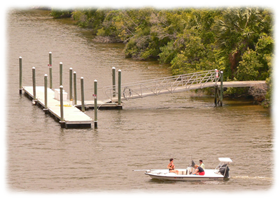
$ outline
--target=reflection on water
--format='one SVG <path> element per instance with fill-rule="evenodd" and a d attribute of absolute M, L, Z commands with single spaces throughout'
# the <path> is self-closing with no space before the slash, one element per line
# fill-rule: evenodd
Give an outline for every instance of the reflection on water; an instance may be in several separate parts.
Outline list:
<path fill-rule="evenodd" d="M 123 82 L 139 81 L 156 77 L 170 76 L 170 69 L 155 62 L 136 61 L 124 58 L 123 50 L 124 44 L 99 44 L 93 43 L 89 32 L 84 33 L 81 29 L 73 25 L 66 24 L 59 20 L 54 20 L 38 11 L 29 12 L 11 11 L 8 17 L 8 58 L 7 66 L 10 70 L 7 75 L 8 79 L 7 104 L 7 182 L 10 188 L 19 191 L 49 191 L 56 192 L 124 190 L 164 191 L 170 192 L 175 189 L 179 191 L 207 191 L 211 190 L 221 191 L 270 189 L 272 185 L 272 179 L 273 155 L 273 147 L 272 122 L 267 110 L 250 102 L 242 100 L 224 100 L 225 107 L 214 107 L 213 97 L 205 96 L 198 97 L 191 92 L 164 95 L 125 101 L 123 111 L 98 111 L 98 129 L 61 129 L 59 124 L 37 107 L 32 105 L 30 100 L 23 96 L 18 96 L 18 57 L 23 56 L 23 85 L 31 85 L 31 67 L 36 66 L 37 85 L 43 85 L 44 74 L 48 72 L 48 52 L 53 51 L 53 84 L 56 89 L 59 85 L 59 62 L 63 62 L 64 69 L 63 74 L 64 89 L 68 91 L 68 70 L 71 66 L 76 71 L 79 78 L 83 76 L 85 81 L 85 100 L 92 100 L 93 80 L 97 79 L 100 88 L 111 84 L 111 68 L 122 69 Z M 170 157 L 175 158 L 176 167 L 184 168 L 190 164 L 192 158 L 197 164 L 199 159 L 203 159 L 207 168 L 215 168 L 218 163 L 218 157 L 230 157 L 233 161 L 230 167 L 231 180 L 227 181 L 185 182 L 171 182 L 153 181 L 142 172 L 131 171 L 137 169 L 148 169 L 165 168 Z M 89 109 L 86 114 L 93 117 L 95 112 Z M 105 98 L 100 91 L 100 99 Z M 196 188 L 203 184 L 203 189 Z M 262 171 L 265 166 L 267 171 Z"/>

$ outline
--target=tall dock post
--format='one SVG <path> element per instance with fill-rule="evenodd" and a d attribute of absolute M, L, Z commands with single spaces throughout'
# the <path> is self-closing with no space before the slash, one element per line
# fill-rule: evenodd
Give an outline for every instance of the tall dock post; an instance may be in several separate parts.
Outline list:
<path fill-rule="evenodd" d="M 81 109 L 84 113 L 85 112 L 84 97 L 84 80 L 82 76 L 81 79 Z"/>
<path fill-rule="evenodd" d="M 121 102 L 121 71 L 119 68 L 118 73 L 118 108 L 121 109 L 122 109 Z"/>
<path fill-rule="evenodd" d="M 63 103 L 63 87 L 61 84 L 60 89 L 60 121 L 59 124 L 60 122 L 62 129 L 65 125 L 64 114 L 63 106 L 64 108 Z"/>
<path fill-rule="evenodd" d="M 49 52 L 49 62 L 48 67 L 49 65 L 49 70 L 50 84 L 50 89 L 52 89 L 52 52 Z"/>
<path fill-rule="evenodd" d="M 73 91 L 72 88 L 72 82 L 73 78 L 72 80 L 73 72 L 72 68 L 70 68 L 69 71 L 69 96 L 70 94 L 69 100 L 72 101 L 73 101 L 73 97 L 72 92 Z"/>
<path fill-rule="evenodd" d="M 215 89 L 214 98 L 215 107 L 217 107 L 218 101 L 218 96 L 217 98 L 218 94 L 218 86 L 215 86 L 214 91 Z"/>
<path fill-rule="evenodd" d="M 116 88 L 115 75 L 115 67 L 112 67 L 112 79 L 113 93 L 113 97 L 117 96 L 116 95 Z"/>
<path fill-rule="evenodd" d="M 23 90 L 22 83 L 22 58 L 20 55 L 19 60 L 19 93 L 21 96 L 22 92 L 22 88 Z"/>
<path fill-rule="evenodd" d="M 63 63 L 61 61 L 59 67 L 60 65 L 60 86 L 63 85 L 62 83 L 62 79 L 63 75 L 62 77 L 63 69 Z"/>
<path fill-rule="evenodd" d="M 97 80 L 94 80 L 94 128 L 97 129 L 97 122 L 98 124 L 97 117 Z"/>
<path fill-rule="evenodd" d="M 77 81 L 76 77 L 76 73 L 74 70 L 73 74 L 74 80 L 74 105 L 77 105 L 77 86 L 76 79 Z"/>
<path fill-rule="evenodd" d="M 37 100 L 35 99 L 37 99 L 36 96 L 36 80 L 35 67 L 32 67 L 32 75 L 33 89 L 33 99 L 32 103 L 35 105 Z"/>
<path fill-rule="evenodd" d="M 223 104 L 223 71 L 219 72 L 221 73 L 220 83 L 221 81 L 220 90 L 220 106 L 224 105 Z"/>
<path fill-rule="evenodd" d="M 214 100 L 215 106 L 217 106 L 218 96 L 218 88 L 217 84 L 219 76 L 218 74 L 218 70 L 216 68 L 215 71 L 215 81 L 214 96 Z"/>
<path fill-rule="evenodd" d="M 216 107 L 218 103 L 218 86 L 215 86 L 214 91 L 215 89 L 214 94 L 214 101 Z"/>
<path fill-rule="evenodd" d="M 46 114 L 48 110 L 48 104 L 47 97 L 48 99 L 47 94 L 47 88 L 48 90 L 47 83 L 47 74 L 45 74 L 44 77 L 44 100 L 45 108 L 43 110 Z"/>

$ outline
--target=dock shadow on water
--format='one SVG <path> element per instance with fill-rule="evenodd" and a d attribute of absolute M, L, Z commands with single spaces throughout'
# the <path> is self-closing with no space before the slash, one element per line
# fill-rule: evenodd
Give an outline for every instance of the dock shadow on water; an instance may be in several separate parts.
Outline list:
<path fill-rule="evenodd" d="M 98 44 L 93 42 L 89 35 L 83 33 L 81 28 L 46 17 L 42 11 L 24 11 L 14 10 L 9 12 L 7 20 L 8 37 L 7 78 L 7 127 L 6 131 L 7 141 L 7 182 L 10 189 L 15 191 L 34 192 L 89 192 L 112 191 L 171 191 L 175 185 L 177 191 L 210 191 L 269 190 L 272 186 L 274 180 L 254 178 L 273 178 L 273 133 L 272 120 L 267 109 L 245 102 L 224 100 L 225 107 L 215 108 L 213 97 L 192 98 L 196 95 L 191 92 L 177 93 L 124 101 L 122 110 L 98 110 L 98 129 L 62 129 L 59 124 L 37 107 L 32 105 L 30 100 L 23 96 L 18 95 L 18 59 L 21 55 L 23 59 L 23 84 L 28 86 L 32 85 L 31 70 L 35 65 L 38 79 L 36 84 L 43 86 L 44 76 L 48 71 L 48 52 L 53 52 L 53 83 L 55 89 L 59 88 L 59 62 L 63 62 L 65 69 L 63 73 L 65 91 L 69 91 L 68 70 L 71 66 L 77 73 L 78 78 L 84 77 L 85 85 L 85 100 L 92 100 L 94 80 L 98 79 L 98 87 L 111 85 L 111 68 L 121 69 L 123 82 L 137 82 L 148 79 L 170 76 L 170 69 L 163 65 L 151 61 L 143 62 L 125 59 L 122 52 L 124 44 Z M 199 159 L 203 159 L 207 169 L 214 169 L 218 163 L 218 157 L 230 157 L 233 161 L 230 167 L 231 180 L 227 181 L 187 182 L 165 182 L 152 180 L 142 172 L 133 172 L 134 169 L 166 168 L 170 157 L 174 157 L 176 168 L 187 168 L 192 158 L 197 164 Z M 86 110 L 85 113 L 93 119 L 94 110 Z M 246 175 L 255 179 L 240 178 L 240 175 Z M 196 187 L 203 184 L 203 190 Z M 267 171 L 262 171 L 265 166 Z"/>

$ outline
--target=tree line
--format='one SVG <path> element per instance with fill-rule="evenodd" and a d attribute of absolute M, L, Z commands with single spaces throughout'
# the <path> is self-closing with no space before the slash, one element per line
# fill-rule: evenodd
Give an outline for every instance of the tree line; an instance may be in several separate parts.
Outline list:
<path fill-rule="evenodd" d="M 261 8 L 247 8 L 202 9 L 186 9 L 158 10 L 153 8 L 133 9 L 89 9 L 66 11 L 53 10 L 51 14 L 55 17 L 71 16 L 79 26 L 91 29 L 97 40 L 108 39 L 102 41 L 121 42 L 125 43 L 125 47 L 124 51 L 125 57 L 141 60 L 157 60 L 161 63 L 165 63 L 170 64 L 173 75 L 200 71 L 203 70 L 218 69 L 224 71 L 224 80 L 266 80 L 269 87 L 267 91 L 264 104 L 268 106 L 270 105 L 272 86 L 272 70 L 274 42 L 273 35 L 273 14 L 269 9 Z M 231 94 L 242 93 L 248 93 L 248 89 L 231 89 L 226 91 Z"/>

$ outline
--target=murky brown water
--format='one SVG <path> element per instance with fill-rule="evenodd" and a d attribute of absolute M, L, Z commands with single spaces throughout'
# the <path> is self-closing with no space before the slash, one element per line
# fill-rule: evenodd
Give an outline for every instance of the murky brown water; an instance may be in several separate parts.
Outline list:
<path fill-rule="evenodd" d="M 30 100 L 23 96 L 18 95 L 18 57 L 23 56 L 23 85 L 31 85 L 31 68 L 35 65 L 37 76 L 37 85 L 43 85 L 43 75 L 48 72 L 48 52 L 53 51 L 53 77 L 54 87 L 58 88 L 59 84 L 58 76 L 59 68 L 59 62 L 63 62 L 64 70 L 64 89 L 68 90 L 68 70 L 71 66 L 77 73 L 77 77 L 84 77 L 85 81 L 86 100 L 92 99 L 93 85 L 93 80 L 97 78 L 99 87 L 111 85 L 111 68 L 121 69 L 123 82 L 139 81 L 156 77 L 170 76 L 170 72 L 166 66 L 160 65 L 155 62 L 143 62 L 124 59 L 123 44 L 97 44 L 92 42 L 90 35 L 75 26 L 43 15 L 45 11 L 24 12 L 20 11 L 13 11 L 8 14 L 7 71 L 7 85 L 10 89 L 7 93 L 7 127 L 6 131 L 7 147 L 7 182 L 9 189 L 17 191 L 36 192 L 101 192 L 105 191 L 152 192 L 156 191 L 167 192 L 180 191 L 184 192 L 197 191 L 212 191 L 216 192 L 235 191 L 269 190 L 273 185 L 273 132 L 272 121 L 268 111 L 260 106 L 252 105 L 251 101 L 237 100 L 224 100 L 224 107 L 214 108 L 213 98 L 205 96 L 197 97 L 192 92 L 166 95 L 126 101 L 122 111 L 98 111 L 98 129 L 61 129 L 59 124 L 37 107 L 32 105 Z M 218 163 L 218 157 L 230 157 L 233 161 L 230 171 L 231 179 L 227 181 L 193 182 L 163 182 L 151 180 L 140 171 L 131 171 L 137 169 L 165 168 L 170 157 L 174 157 L 176 167 L 183 168 L 190 164 L 191 157 L 195 162 L 203 158 L 207 168 L 215 168 Z M 93 118 L 95 112 L 88 110 L 87 114 Z M 102 98 L 101 91 L 99 97 Z"/>

